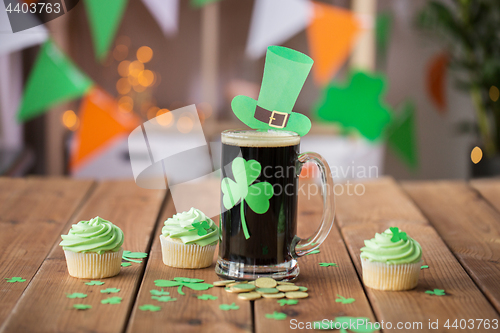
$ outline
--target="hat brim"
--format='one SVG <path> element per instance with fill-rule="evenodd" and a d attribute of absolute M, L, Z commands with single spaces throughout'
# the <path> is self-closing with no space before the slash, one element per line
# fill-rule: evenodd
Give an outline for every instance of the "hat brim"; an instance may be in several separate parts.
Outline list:
<path fill-rule="evenodd" d="M 268 124 L 256 119 L 254 116 L 257 104 L 257 101 L 247 96 L 239 95 L 232 100 L 231 107 L 234 113 L 238 118 L 241 121 L 251 128 L 254 129 L 261 129 L 280 130 L 279 128 L 273 127 Z M 311 121 L 304 115 L 296 112 L 292 112 L 289 117 L 288 124 L 281 130 L 286 130 L 295 132 L 301 136 L 303 136 L 307 134 L 311 128 Z"/>

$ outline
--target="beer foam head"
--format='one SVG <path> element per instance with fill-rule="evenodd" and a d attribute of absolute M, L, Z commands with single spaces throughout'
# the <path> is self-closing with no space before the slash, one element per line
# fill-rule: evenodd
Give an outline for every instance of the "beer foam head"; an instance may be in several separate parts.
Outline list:
<path fill-rule="evenodd" d="M 242 147 L 283 147 L 296 145 L 300 143 L 300 137 L 297 133 L 288 131 L 281 131 L 269 130 L 265 131 L 247 130 L 230 130 L 228 131 L 224 131 L 221 136 L 223 144 Z"/>

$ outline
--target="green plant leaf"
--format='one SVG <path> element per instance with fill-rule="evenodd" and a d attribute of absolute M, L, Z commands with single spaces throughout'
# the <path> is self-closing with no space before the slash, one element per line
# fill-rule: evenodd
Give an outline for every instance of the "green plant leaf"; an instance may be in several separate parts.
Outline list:
<path fill-rule="evenodd" d="M 271 314 L 265 314 L 265 317 L 269 319 L 281 320 L 285 320 L 287 317 L 288 316 L 284 313 L 279 312 L 275 311 Z"/>
<path fill-rule="evenodd" d="M 163 291 L 163 287 L 161 290 L 161 291 L 153 289 L 154 290 L 150 290 L 151 295 L 158 296 L 170 295 L 169 294 L 171 293 Z"/>
<path fill-rule="evenodd" d="M 120 297 L 111 297 L 101 300 L 101 303 L 104 304 L 121 304 L 122 298 Z"/>
<path fill-rule="evenodd" d="M 101 293 L 106 293 L 108 294 L 113 293 L 117 293 L 121 290 L 120 289 L 114 288 L 108 288 L 100 290 Z"/>
<path fill-rule="evenodd" d="M 71 294 L 66 294 L 66 297 L 71 299 L 80 298 L 78 299 L 85 298 L 87 297 L 87 294 L 79 293 L 73 293 Z"/>
<path fill-rule="evenodd" d="M 74 309 L 83 310 L 91 309 L 92 307 L 91 305 L 83 304 L 74 304 L 73 307 Z"/>
<path fill-rule="evenodd" d="M 162 310 L 160 306 L 156 306 L 151 304 L 144 304 L 146 305 L 139 306 L 139 310 L 144 311 L 149 311 L 154 312 Z"/>
<path fill-rule="evenodd" d="M 151 296 L 151 298 L 156 300 L 160 302 L 165 302 L 176 301 L 177 299 L 178 298 L 173 298 L 170 296 Z"/>
<path fill-rule="evenodd" d="M 86 282 L 85 283 L 85 284 L 90 286 L 99 285 L 104 285 L 105 283 L 101 281 L 93 280 L 92 281 Z"/>
<path fill-rule="evenodd" d="M 234 310 L 238 310 L 239 309 L 239 305 L 238 307 L 234 302 L 231 304 L 221 304 L 220 303 L 219 308 L 224 311 Z"/>
<path fill-rule="evenodd" d="M 281 305 L 279 306 L 290 305 L 294 305 L 298 304 L 298 300 L 296 299 L 280 299 L 276 301 Z"/>
<path fill-rule="evenodd" d="M 219 297 L 208 294 L 201 294 L 203 295 L 198 295 L 197 298 L 201 300 L 214 300 L 219 299 L 217 298 Z"/>
<path fill-rule="evenodd" d="M 13 277 L 9 278 L 5 278 L 6 282 L 11 283 L 20 282 L 24 282 L 27 280 L 20 277 Z"/>

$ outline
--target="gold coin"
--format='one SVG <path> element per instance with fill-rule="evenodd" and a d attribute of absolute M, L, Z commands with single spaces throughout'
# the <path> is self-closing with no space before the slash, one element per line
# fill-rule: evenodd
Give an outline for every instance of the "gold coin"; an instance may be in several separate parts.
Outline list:
<path fill-rule="evenodd" d="M 255 289 L 255 286 L 250 284 L 237 284 L 239 285 L 235 285 L 231 287 L 230 287 L 234 292 L 239 293 L 243 292 L 247 292 L 251 291 Z"/>
<path fill-rule="evenodd" d="M 278 285 L 295 285 L 294 283 L 286 281 L 282 281 L 278 282 Z"/>
<path fill-rule="evenodd" d="M 255 280 L 255 285 L 259 288 L 272 288 L 276 287 L 277 283 L 274 279 L 270 278 L 257 278 L 259 279 Z"/>
<path fill-rule="evenodd" d="M 225 286 L 234 282 L 236 281 L 232 280 L 223 280 L 221 281 L 215 281 L 212 283 L 214 286 L 221 287 Z"/>
<path fill-rule="evenodd" d="M 255 281 L 249 281 L 248 284 L 250 284 L 255 285 Z"/>
<path fill-rule="evenodd" d="M 250 292 L 246 293 L 240 293 L 238 296 L 239 299 L 248 300 L 255 300 L 261 298 L 261 294 L 260 294 L 256 292 Z"/>
<path fill-rule="evenodd" d="M 257 288 L 255 291 L 261 294 L 275 294 L 279 292 L 280 291 L 276 288 Z"/>
<path fill-rule="evenodd" d="M 308 297 L 308 293 L 299 291 L 296 291 L 292 292 L 286 292 L 285 294 L 286 298 L 295 299 L 303 298 L 307 298 Z"/>
<path fill-rule="evenodd" d="M 299 287 L 294 285 L 278 285 L 277 288 L 279 291 L 286 292 L 290 292 L 299 290 Z"/>
<path fill-rule="evenodd" d="M 236 291 L 229 287 L 225 287 L 225 291 L 231 293 L 238 293 L 241 291 Z"/>
<path fill-rule="evenodd" d="M 273 299 L 277 299 L 285 297 L 285 293 L 283 293 L 279 292 L 281 293 L 271 294 L 262 294 L 262 297 L 267 298 Z"/>
<path fill-rule="evenodd" d="M 236 281 L 236 282 L 228 284 L 227 286 L 230 287 L 240 284 L 243 284 L 248 282 L 246 281 Z"/>

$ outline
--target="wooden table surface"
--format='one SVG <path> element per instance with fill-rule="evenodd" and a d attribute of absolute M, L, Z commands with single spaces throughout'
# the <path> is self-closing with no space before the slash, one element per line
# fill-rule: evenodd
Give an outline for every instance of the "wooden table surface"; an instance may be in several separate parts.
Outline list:
<path fill-rule="evenodd" d="M 426 332 L 499 332 L 500 308 L 500 180 L 404 182 L 398 183 L 389 177 L 362 183 L 356 188 L 359 195 L 353 194 L 354 186 L 336 187 L 336 222 L 320 253 L 298 259 L 301 273 L 296 283 L 309 288 L 309 298 L 300 300 L 298 304 L 281 306 L 273 299 L 263 299 L 252 302 L 243 301 L 217 287 L 204 291 L 193 291 L 184 287 L 186 296 L 179 295 L 176 288 L 165 288 L 176 301 L 162 303 L 151 299 L 150 290 L 155 289 L 154 280 L 184 277 L 204 279 L 208 283 L 218 280 L 213 266 L 199 270 L 174 269 L 163 265 L 158 237 L 164 221 L 176 211 L 168 191 L 142 189 L 129 181 L 109 181 L 101 182 L 55 178 L 32 178 L 20 179 L 0 178 L 0 332 L 241 332 L 288 332 L 296 325 L 344 316 L 369 318 L 371 322 L 384 323 L 381 331 Z M 87 286 L 85 281 L 68 276 L 63 250 L 58 245 L 61 233 L 66 233 L 73 223 L 99 215 L 117 224 L 125 233 L 124 250 L 146 252 L 150 255 L 141 263 L 122 268 L 118 276 L 103 280 L 104 286 Z M 359 256 L 363 241 L 391 226 L 398 226 L 422 244 L 424 263 L 430 267 L 422 270 L 417 289 L 403 292 L 385 292 L 365 288 L 362 282 Z M 315 232 L 322 208 L 320 198 L 302 196 L 299 200 L 299 236 L 306 237 Z M 202 196 L 205 205 L 219 205 L 218 181 L 200 184 L 187 196 Z M 101 300 L 111 296 L 123 297 L 121 304 L 101 304 Z M 286 320 L 267 319 L 265 315 L 276 311 L 286 313 Z M 145 303 L 162 307 L 158 312 L 142 311 L 137 308 Z M 337 294 L 357 300 L 349 305 L 336 302 Z M 239 306 L 239 310 L 221 311 L 218 305 L 234 303 Z M 86 299 L 70 299 L 65 295 L 76 292 L 88 294 Z M 429 295 L 424 291 L 444 288 L 446 296 Z M 120 293 L 108 295 L 99 292 L 105 288 L 120 288 Z M 89 310 L 76 310 L 71 306 L 78 303 L 93 305 Z M 200 300 L 195 295 L 208 294 L 217 296 L 218 300 Z M 23 277 L 25 282 L 10 283 L 4 278 Z M 339 267 L 319 267 L 322 262 L 337 263 Z M 437 329 L 429 329 L 429 323 L 437 324 Z"/>

